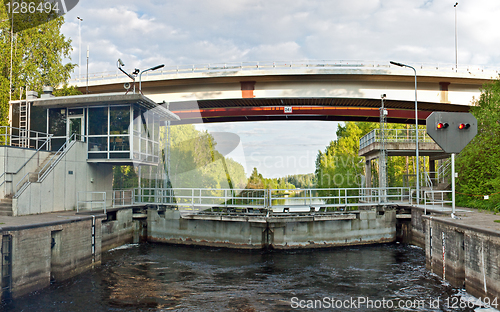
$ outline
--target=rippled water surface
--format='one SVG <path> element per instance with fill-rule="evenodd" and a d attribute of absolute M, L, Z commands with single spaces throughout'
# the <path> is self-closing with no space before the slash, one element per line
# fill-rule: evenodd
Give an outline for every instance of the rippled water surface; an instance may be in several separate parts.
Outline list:
<path fill-rule="evenodd" d="M 48 288 L 3 305 L 3 311 L 158 311 L 167 310 L 190 311 L 280 311 L 301 310 L 299 305 L 316 304 L 316 308 L 328 308 L 328 302 L 332 304 L 349 301 L 348 309 L 343 308 L 337 310 L 368 311 L 402 311 L 396 306 L 400 301 L 407 305 L 415 301 L 415 306 L 404 311 L 474 311 L 470 309 L 448 309 L 446 298 L 456 298 L 458 292 L 425 269 L 425 256 L 421 249 L 403 245 L 380 245 L 308 251 L 280 252 L 251 252 L 220 249 L 183 247 L 157 244 L 141 244 L 113 250 L 104 254 L 101 266 L 69 280 L 56 283 Z M 391 301 L 395 308 L 375 308 L 350 304 L 356 298 L 367 298 L 377 304 L 382 300 Z M 431 310 L 429 300 L 433 300 L 436 308 Z M 420 301 L 426 305 L 418 307 Z"/>

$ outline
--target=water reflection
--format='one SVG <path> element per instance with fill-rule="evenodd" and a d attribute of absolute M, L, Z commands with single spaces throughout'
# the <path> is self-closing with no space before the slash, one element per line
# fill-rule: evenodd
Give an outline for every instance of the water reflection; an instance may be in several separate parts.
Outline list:
<path fill-rule="evenodd" d="M 255 252 L 148 244 L 106 252 L 101 266 L 70 280 L 59 283 L 39 292 L 17 299 L 3 307 L 5 311 L 31 311 L 40 310 L 65 311 L 159 311 L 168 309 L 182 311 L 290 311 L 292 297 L 315 300 L 325 297 L 347 300 L 353 297 L 369 297 L 373 299 L 411 300 L 441 298 L 440 311 L 447 311 L 443 299 L 457 294 L 457 290 L 450 287 L 424 269 L 424 251 L 409 246 L 395 245 L 382 245 L 309 251 L 269 252 Z M 364 312 L 380 309 L 357 309 Z M 385 309 L 391 312 L 399 309 Z"/>

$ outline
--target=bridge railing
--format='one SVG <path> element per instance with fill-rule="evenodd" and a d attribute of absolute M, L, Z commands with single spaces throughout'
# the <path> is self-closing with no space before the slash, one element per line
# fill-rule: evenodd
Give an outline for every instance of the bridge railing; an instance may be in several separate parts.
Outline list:
<path fill-rule="evenodd" d="M 353 207 L 367 205 L 379 204 L 387 202 L 405 202 L 410 200 L 410 188 L 400 187 L 391 187 L 387 188 L 324 188 L 302 189 L 289 190 L 283 189 L 277 189 L 269 190 L 269 207 L 303 206 L 326 207 Z"/>
<path fill-rule="evenodd" d="M 146 72 L 142 79 L 147 81 L 149 77 L 161 78 L 164 77 L 168 78 L 179 74 L 194 73 L 210 73 L 238 71 L 261 70 L 288 69 L 332 69 L 365 68 L 369 70 L 378 69 L 389 69 L 400 70 L 402 69 L 394 65 L 390 65 L 388 61 L 337 60 L 298 60 L 294 61 L 269 61 L 261 62 L 257 61 L 198 64 L 174 65 L 166 66 L 160 70 Z M 471 65 L 461 65 L 455 68 L 455 64 L 447 63 L 424 63 L 410 62 L 414 67 L 420 70 L 434 71 L 446 73 L 461 73 L 470 76 L 476 74 L 483 75 L 488 72 L 491 76 L 498 76 L 499 71 L 495 68 L 483 67 Z M 120 72 L 117 70 L 101 72 L 91 73 L 88 76 L 88 81 L 100 81 L 121 78 L 127 78 Z M 87 82 L 87 75 L 80 76 L 76 75 L 70 81 L 71 84 Z"/>
<path fill-rule="evenodd" d="M 351 207 L 370 206 L 387 203 L 404 202 L 410 202 L 410 188 L 402 187 L 391 187 L 389 188 L 339 188 L 291 189 L 228 189 L 176 188 L 172 189 L 138 188 L 134 189 L 133 203 L 170 205 L 194 211 L 204 207 L 209 208 L 225 207 L 266 209 L 275 210 L 297 207 L 307 207 L 316 209 L 331 207 Z"/>
<path fill-rule="evenodd" d="M 259 189 L 223 189 L 183 188 L 162 189 L 150 188 L 136 188 L 134 191 L 134 201 L 137 203 L 152 203 L 166 205 L 171 205 L 181 207 L 187 207 L 192 209 L 195 207 L 235 207 L 258 208 L 265 208 L 267 199 L 267 190 Z"/>
<path fill-rule="evenodd" d="M 385 142 L 390 143 L 413 143 L 416 141 L 414 129 L 384 129 Z M 374 129 L 360 139 L 360 150 L 374 143 L 382 141 L 382 132 L 378 129 Z M 419 129 L 418 131 L 419 143 L 434 143 L 434 140 L 426 133 L 426 129 Z"/>

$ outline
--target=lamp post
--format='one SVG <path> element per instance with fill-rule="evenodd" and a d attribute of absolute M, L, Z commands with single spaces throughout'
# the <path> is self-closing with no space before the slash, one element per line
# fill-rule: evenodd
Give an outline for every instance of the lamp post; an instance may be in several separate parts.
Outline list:
<path fill-rule="evenodd" d="M 81 77 L 81 22 L 84 20 L 78 16 L 77 17 L 77 18 L 79 22 L 78 26 L 79 36 L 79 72 L 78 81 L 80 81 Z"/>
<path fill-rule="evenodd" d="M 455 54 L 456 62 L 456 66 L 455 68 L 457 73 L 458 62 L 457 49 L 457 10 L 458 2 L 456 2 L 455 6 L 454 4 L 455 12 Z"/>
<path fill-rule="evenodd" d="M 142 71 L 139 75 L 139 91 L 142 95 L 142 74 L 145 72 L 149 71 L 153 71 L 164 67 L 166 65 L 162 64 L 161 64 L 148 69 Z"/>
<path fill-rule="evenodd" d="M 418 128 L 418 117 L 417 96 L 417 75 L 416 70 L 414 67 L 401 63 L 390 61 L 390 64 L 397 65 L 395 66 L 405 67 L 413 69 L 415 77 L 415 123 L 416 145 L 416 177 L 417 199 L 417 205 L 419 204 L 420 196 L 419 165 L 419 149 Z"/>

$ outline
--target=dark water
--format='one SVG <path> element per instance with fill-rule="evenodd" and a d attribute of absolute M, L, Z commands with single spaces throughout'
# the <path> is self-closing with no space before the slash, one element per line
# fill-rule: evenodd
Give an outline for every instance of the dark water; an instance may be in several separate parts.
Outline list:
<path fill-rule="evenodd" d="M 249 252 L 219 249 L 182 247 L 157 244 L 141 244 L 108 252 L 103 255 L 102 265 L 67 281 L 56 283 L 48 288 L 15 300 L 2 306 L 3 311 L 241 311 L 280 311 L 301 310 L 299 304 L 305 307 L 316 300 L 316 307 L 329 308 L 328 303 L 335 305 L 343 301 L 344 306 L 336 310 L 347 311 L 473 311 L 473 309 L 455 309 L 446 307 L 458 298 L 459 290 L 454 289 L 426 270 L 424 254 L 421 249 L 403 245 L 381 245 L 309 251 L 281 252 Z M 362 305 L 357 297 L 373 300 L 372 306 Z M 407 309 L 396 308 L 401 300 Z M 385 306 L 376 307 L 383 299 L 387 300 Z M 431 309 L 429 299 L 434 302 L 435 309 Z M 390 309 L 389 299 L 393 303 Z"/>

